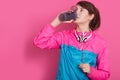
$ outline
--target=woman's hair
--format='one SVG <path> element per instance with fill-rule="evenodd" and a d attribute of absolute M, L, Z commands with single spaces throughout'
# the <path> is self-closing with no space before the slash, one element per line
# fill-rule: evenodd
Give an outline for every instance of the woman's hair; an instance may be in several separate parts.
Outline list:
<path fill-rule="evenodd" d="M 90 21 L 89 25 L 92 31 L 93 31 L 99 28 L 100 26 L 101 21 L 100 20 L 100 14 L 98 10 L 91 2 L 85 1 L 80 1 L 76 4 L 88 10 L 89 14 L 94 14 L 94 18 Z"/>

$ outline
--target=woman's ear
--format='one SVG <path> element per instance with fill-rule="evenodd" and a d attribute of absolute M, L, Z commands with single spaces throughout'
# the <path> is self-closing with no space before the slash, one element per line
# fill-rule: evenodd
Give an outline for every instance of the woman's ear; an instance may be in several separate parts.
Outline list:
<path fill-rule="evenodd" d="M 92 20 L 94 18 L 94 14 L 91 14 L 89 18 L 89 20 Z"/>

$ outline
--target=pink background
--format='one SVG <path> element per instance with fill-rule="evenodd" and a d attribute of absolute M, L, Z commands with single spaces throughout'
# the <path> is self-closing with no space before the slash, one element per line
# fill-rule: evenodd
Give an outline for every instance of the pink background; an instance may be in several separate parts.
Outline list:
<path fill-rule="evenodd" d="M 57 67 L 59 56 L 59 50 L 54 50 L 56 49 L 50 50 L 42 50 L 33 45 L 33 40 L 36 35 L 44 25 L 49 23 L 54 19 L 56 15 L 63 11 L 67 10 L 79 0 L 0 0 L 0 80 L 55 80 L 56 73 L 57 71 Z M 119 63 L 120 54 L 119 50 L 120 40 L 119 33 L 120 35 L 120 13 L 118 7 L 120 7 L 119 0 L 88 0 L 94 3 L 99 9 L 101 13 L 101 18 L 102 22 L 101 27 L 99 32 L 105 39 L 108 43 L 109 55 L 110 68 L 111 72 L 111 76 L 109 80 L 119 80 L 120 78 L 120 61 Z M 65 26 L 61 28 L 65 30 Z"/>

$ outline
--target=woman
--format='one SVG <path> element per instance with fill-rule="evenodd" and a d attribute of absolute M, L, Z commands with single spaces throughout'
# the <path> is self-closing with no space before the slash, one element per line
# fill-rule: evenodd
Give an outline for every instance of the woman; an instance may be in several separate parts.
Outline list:
<path fill-rule="evenodd" d="M 57 76 L 56 79 L 57 80 L 106 80 L 109 78 L 110 74 L 108 64 L 108 56 L 106 44 L 104 40 L 96 33 L 96 31 L 100 26 L 100 17 L 98 9 L 91 3 L 87 1 L 79 1 L 76 5 L 77 10 L 76 11 L 77 16 L 76 20 L 64 21 L 60 21 L 58 15 L 51 23 L 51 24 L 46 25 L 42 31 L 35 37 L 34 42 L 35 45 L 41 48 L 59 48 L 61 49 L 60 54 L 60 58 Z M 73 22 L 74 23 L 77 25 L 75 29 L 71 30 L 66 30 L 61 32 L 55 33 L 54 33 L 57 26 L 62 22 L 69 23 Z"/>

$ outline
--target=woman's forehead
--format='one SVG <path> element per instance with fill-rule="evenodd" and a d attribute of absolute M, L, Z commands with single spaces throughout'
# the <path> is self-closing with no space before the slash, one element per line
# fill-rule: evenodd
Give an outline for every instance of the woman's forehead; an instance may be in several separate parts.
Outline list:
<path fill-rule="evenodd" d="M 79 9 L 84 8 L 82 6 L 78 5 L 75 6 Z"/>
<path fill-rule="evenodd" d="M 87 10 L 87 9 L 79 5 L 76 5 L 77 9 L 81 10 L 82 9 Z"/>

